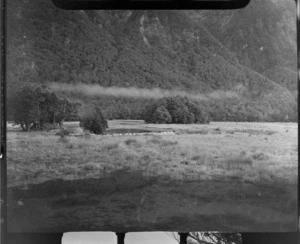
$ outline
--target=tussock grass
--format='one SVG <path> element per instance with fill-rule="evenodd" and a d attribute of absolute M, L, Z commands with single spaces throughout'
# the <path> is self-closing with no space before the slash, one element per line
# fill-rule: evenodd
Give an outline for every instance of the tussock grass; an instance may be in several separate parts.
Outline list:
<path fill-rule="evenodd" d="M 171 146 L 179 144 L 177 143 L 179 142 L 175 141 L 162 140 L 161 143 L 162 146 Z"/>
<path fill-rule="evenodd" d="M 204 137 L 200 134 L 180 134 L 160 136 L 152 136 L 146 135 L 135 137 L 131 136 L 115 137 L 89 136 L 90 138 L 72 136 L 61 138 L 50 134 L 37 132 L 26 133 L 8 132 L 8 179 L 9 185 L 22 184 L 26 175 L 28 182 L 35 183 L 57 178 L 76 179 L 91 177 L 102 177 L 112 172 L 129 168 L 133 171 L 137 170 L 146 171 L 145 175 L 154 177 L 161 176 L 175 180 L 211 180 L 219 178 L 253 182 L 267 181 L 271 182 L 283 179 L 290 182 L 296 182 L 297 176 L 297 160 L 298 156 L 296 127 L 289 127 L 289 132 L 285 133 L 287 125 L 283 125 L 278 129 L 271 124 L 244 124 L 247 130 L 266 131 L 271 130 L 284 132 L 270 135 L 275 138 L 265 141 L 258 137 L 253 137 L 246 134 L 235 134 L 230 137 L 226 137 L 226 133 L 220 134 L 209 133 Z M 212 130 L 217 127 L 223 131 L 238 130 L 236 123 L 221 123 L 207 126 L 208 130 Z M 168 125 L 168 128 L 187 130 L 188 125 Z M 193 125 L 190 130 L 194 131 L 204 129 L 199 125 Z M 164 125 L 151 125 L 159 128 Z M 44 172 L 35 176 L 37 172 Z"/>
<path fill-rule="evenodd" d="M 193 160 L 197 161 L 201 159 L 201 155 L 195 155 L 191 157 L 191 160 Z"/>
<path fill-rule="evenodd" d="M 194 161 L 196 161 L 197 166 L 198 165 L 201 165 L 208 164 L 213 161 L 212 158 L 205 154 L 197 154 L 193 156 L 190 159 Z"/>
<path fill-rule="evenodd" d="M 140 159 L 142 161 L 150 162 L 151 158 L 150 155 L 146 154 L 146 155 L 141 156 Z"/>
<path fill-rule="evenodd" d="M 189 134 L 196 134 L 207 135 L 209 133 L 209 129 L 207 128 L 202 128 L 204 129 L 196 130 L 188 130 L 182 131 L 182 133 Z"/>
<path fill-rule="evenodd" d="M 178 144 L 178 141 L 172 141 L 163 139 L 159 136 L 152 136 L 154 137 L 146 142 L 149 144 L 154 144 L 162 146 L 173 146 Z"/>
<path fill-rule="evenodd" d="M 68 143 L 69 141 L 70 140 L 66 137 L 59 137 L 57 141 L 59 143 Z"/>
<path fill-rule="evenodd" d="M 146 142 L 149 144 L 160 144 L 161 142 L 161 137 L 156 136 L 152 136 L 154 137 Z"/>
<path fill-rule="evenodd" d="M 232 157 L 225 160 L 224 163 L 230 167 L 242 167 L 244 165 L 252 165 L 253 163 L 252 159 L 250 157 L 236 156 L 237 157 Z"/>
<path fill-rule="evenodd" d="M 105 150 L 109 150 L 118 149 L 119 148 L 119 144 L 117 143 L 113 143 L 111 144 L 105 145 L 103 149 Z"/>
<path fill-rule="evenodd" d="M 185 161 L 181 161 L 180 164 L 186 165 L 190 165 L 192 163 L 190 161 L 184 160 Z"/>
<path fill-rule="evenodd" d="M 252 157 L 254 160 L 268 160 L 269 158 L 269 156 L 261 152 L 257 152 L 253 154 Z"/>
<path fill-rule="evenodd" d="M 69 142 L 66 146 L 66 148 L 73 149 L 74 147 L 74 145 L 70 143 Z"/>
<path fill-rule="evenodd" d="M 269 131 L 264 131 L 264 134 L 268 135 L 272 135 L 278 132 L 274 131 L 268 130 Z"/>
<path fill-rule="evenodd" d="M 136 161 L 136 160 L 138 156 L 138 154 L 134 153 L 126 153 L 125 156 L 125 160 L 129 162 Z"/>
<path fill-rule="evenodd" d="M 126 141 L 125 139 L 125 144 L 128 145 L 134 144 L 138 142 L 137 141 L 136 139 L 127 139 Z"/>
<path fill-rule="evenodd" d="M 88 163 L 84 165 L 83 165 L 81 169 L 85 171 L 90 171 L 99 170 L 101 167 L 99 164 L 90 162 Z"/>

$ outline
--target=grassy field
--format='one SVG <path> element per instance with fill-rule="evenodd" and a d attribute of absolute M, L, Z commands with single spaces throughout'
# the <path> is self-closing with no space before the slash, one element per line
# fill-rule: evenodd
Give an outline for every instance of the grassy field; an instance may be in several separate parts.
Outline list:
<path fill-rule="evenodd" d="M 92 135 L 60 137 L 48 132 L 23 132 L 10 128 L 8 132 L 8 184 L 9 188 L 8 227 L 12 231 L 44 232 L 87 230 L 112 230 L 120 231 L 149 230 L 163 230 L 168 231 L 182 230 L 257 231 L 297 231 L 297 193 L 298 165 L 297 123 L 212 123 L 208 125 L 167 125 L 145 124 L 141 121 L 109 121 L 109 129 L 107 135 L 103 136 Z M 78 127 L 78 123 L 67 123 L 66 127 L 71 130 Z M 134 133 L 143 132 L 147 134 L 129 135 L 112 135 L 116 133 Z"/>

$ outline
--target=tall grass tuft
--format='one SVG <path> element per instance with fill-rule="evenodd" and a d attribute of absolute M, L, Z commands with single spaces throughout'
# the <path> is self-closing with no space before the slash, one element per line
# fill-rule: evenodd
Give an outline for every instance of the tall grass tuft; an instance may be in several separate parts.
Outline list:
<path fill-rule="evenodd" d="M 128 146 L 132 144 L 134 144 L 138 141 L 135 139 L 128 139 L 123 142 Z"/>
<path fill-rule="evenodd" d="M 163 146 L 173 146 L 178 144 L 178 142 L 176 141 L 165 140 L 159 137 L 153 137 L 153 138 L 147 141 L 147 143 L 152 144 L 159 144 Z"/>
<path fill-rule="evenodd" d="M 248 166 L 252 166 L 253 162 L 252 158 L 244 156 L 236 156 L 227 159 L 223 161 L 222 166 L 228 169 L 234 169 L 243 168 Z"/>
<path fill-rule="evenodd" d="M 192 156 L 190 159 L 194 161 L 196 161 L 197 165 L 201 165 L 206 164 L 209 160 L 208 156 L 205 154 L 201 155 L 203 154 L 200 155 L 199 154 Z"/>
<path fill-rule="evenodd" d="M 269 159 L 269 156 L 263 153 L 254 153 L 252 156 L 253 159 L 256 160 L 265 160 Z"/>
<path fill-rule="evenodd" d="M 69 139 L 66 137 L 59 137 L 57 141 L 59 143 L 69 143 Z"/>
<path fill-rule="evenodd" d="M 111 150 L 119 148 L 119 144 L 117 143 L 111 143 L 113 144 L 109 144 L 104 147 L 105 149 L 110 150 Z"/>

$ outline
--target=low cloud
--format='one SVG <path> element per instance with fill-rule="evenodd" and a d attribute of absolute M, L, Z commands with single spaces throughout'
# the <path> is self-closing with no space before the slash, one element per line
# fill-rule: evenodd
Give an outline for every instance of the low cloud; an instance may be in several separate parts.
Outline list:
<path fill-rule="evenodd" d="M 183 97 L 185 96 L 194 98 L 199 99 L 205 99 L 205 96 L 198 94 L 191 94 L 187 92 L 183 91 L 171 90 L 166 90 L 158 88 L 149 89 L 132 87 L 114 87 L 116 86 L 108 87 L 103 87 L 99 85 L 94 85 L 78 84 L 74 85 L 63 83 L 64 84 L 58 83 L 52 83 L 48 86 L 54 91 L 59 92 L 69 92 L 76 93 L 88 96 L 99 96 L 103 95 L 119 97 L 142 98 L 148 98 L 159 99 L 165 97 L 175 96 L 178 95 Z"/>
<path fill-rule="evenodd" d="M 189 93 L 185 91 L 171 90 L 166 90 L 158 88 L 147 89 L 143 88 L 131 87 L 118 87 L 114 86 L 108 87 L 103 87 L 99 85 L 76 84 L 76 85 L 69 84 L 63 83 L 52 83 L 48 85 L 53 91 L 60 92 L 67 92 L 81 94 L 87 96 L 103 96 L 103 95 L 119 97 L 140 98 L 145 98 L 160 99 L 160 98 L 176 96 L 187 97 L 195 99 L 205 100 L 213 98 L 214 99 L 222 99 L 230 97 L 235 97 L 238 95 L 234 92 L 216 91 L 209 94 L 195 94 Z"/>

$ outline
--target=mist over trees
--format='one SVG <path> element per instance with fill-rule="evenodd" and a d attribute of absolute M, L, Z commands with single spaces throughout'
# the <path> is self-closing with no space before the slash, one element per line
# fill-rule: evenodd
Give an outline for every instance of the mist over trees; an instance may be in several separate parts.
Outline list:
<path fill-rule="evenodd" d="M 158 99 L 113 97 L 109 96 L 101 96 L 96 98 L 84 97 L 78 97 L 82 104 L 71 102 L 70 98 L 70 94 L 56 94 L 49 88 L 45 86 L 29 85 L 25 85 L 8 94 L 8 121 L 12 121 L 15 124 L 19 124 L 24 131 L 37 130 L 42 130 L 56 128 L 65 121 L 81 121 L 84 128 L 96 134 L 103 134 L 107 126 L 107 119 L 124 119 L 143 120 L 147 123 L 169 124 L 173 123 L 178 124 L 205 124 L 211 121 L 260 122 L 294 122 L 298 120 L 296 97 L 294 103 L 286 104 L 280 103 L 276 101 L 276 97 L 269 96 L 263 101 L 255 101 L 249 102 L 249 98 L 237 97 L 218 97 L 200 100 L 177 96 Z M 84 113 L 77 113 L 81 104 L 86 108 L 88 104 L 93 104 L 91 108 L 84 110 Z M 275 106 L 269 106 L 274 103 L 278 105 Z"/>

